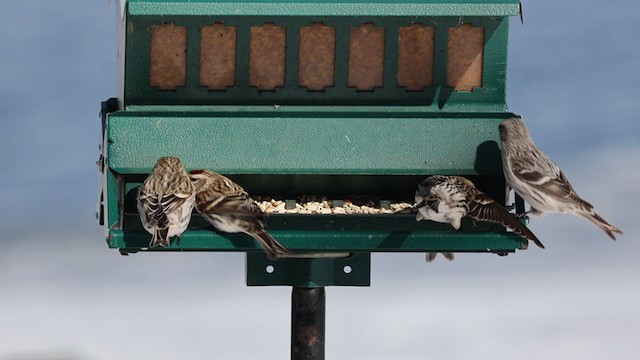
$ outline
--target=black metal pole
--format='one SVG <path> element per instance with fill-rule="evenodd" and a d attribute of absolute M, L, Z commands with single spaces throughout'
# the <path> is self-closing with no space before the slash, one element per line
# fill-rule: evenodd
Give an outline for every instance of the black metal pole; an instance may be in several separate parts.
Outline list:
<path fill-rule="evenodd" d="M 291 360 L 324 360 L 325 356 L 325 291 L 324 287 L 313 288 L 293 287 L 292 293 L 291 328 Z"/>

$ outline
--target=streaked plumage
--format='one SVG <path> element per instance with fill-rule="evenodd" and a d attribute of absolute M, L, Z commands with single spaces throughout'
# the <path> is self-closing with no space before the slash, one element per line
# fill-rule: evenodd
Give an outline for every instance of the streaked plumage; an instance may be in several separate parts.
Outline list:
<path fill-rule="evenodd" d="M 190 172 L 190 177 L 197 190 L 196 201 L 196 209 L 204 218 L 220 231 L 231 233 L 243 232 L 251 236 L 260 243 L 269 258 L 275 259 L 285 254 L 289 251 L 265 231 L 266 215 L 241 187 L 226 177 L 208 170 L 195 170 Z"/>
<path fill-rule="evenodd" d="M 168 247 L 173 236 L 181 236 L 188 226 L 195 201 L 195 189 L 180 159 L 176 157 L 163 157 L 158 160 L 151 173 L 145 180 L 139 189 L 137 203 L 138 210 L 143 227 L 153 236 L 149 245 L 153 247 L 157 246 Z"/>
<path fill-rule="evenodd" d="M 535 145 L 525 124 L 521 118 L 511 118 L 502 122 L 499 126 L 502 145 L 502 155 L 504 174 L 509 186 L 531 206 L 530 213 L 534 214 L 553 213 L 567 213 L 583 217 L 600 227 L 608 236 L 615 240 L 614 232 L 622 234 L 621 230 L 611 225 L 594 211 L 593 206 L 579 197 L 559 167 Z"/>
<path fill-rule="evenodd" d="M 418 208 L 417 221 L 428 220 L 451 224 L 457 231 L 460 227 L 462 218 L 467 215 L 475 220 L 501 224 L 523 238 L 534 242 L 538 247 L 545 248 L 532 232 L 502 206 L 485 194 L 477 189 L 471 181 L 463 177 L 455 176 L 434 175 L 427 178 L 420 184 L 415 194 L 416 208 Z M 435 259 L 435 254 L 427 254 L 427 262 Z M 445 252 L 445 257 L 449 258 Z"/>

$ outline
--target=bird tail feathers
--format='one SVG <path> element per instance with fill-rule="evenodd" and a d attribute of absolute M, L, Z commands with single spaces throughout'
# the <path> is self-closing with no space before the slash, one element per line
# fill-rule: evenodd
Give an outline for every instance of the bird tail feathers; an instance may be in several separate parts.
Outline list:
<path fill-rule="evenodd" d="M 438 253 L 439 252 L 428 252 L 426 255 L 426 261 L 428 262 L 432 262 L 436 257 Z M 454 254 L 451 252 L 442 252 L 442 254 L 447 260 L 452 261 L 454 258 Z"/>
<path fill-rule="evenodd" d="M 266 231 L 260 230 L 254 234 L 250 234 L 260 243 L 265 253 L 268 258 L 274 260 L 281 256 L 286 255 L 289 251 Z"/>
<path fill-rule="evenodd" d="M 151 242 L 149 243 L 149 247 L 151 248 L 155 247 L 160 246 L 164 248 L 168 247 L 170 244 L 170 242 L 168 238 L 168 228 L 164 229 L 156 229 L 156 230 L 153 234 L 153 236 Z"/>
<path fill-rule="evenodd" d="M 600 216 L 592 210 L 588 212 L 579 212 L 578 214 L 593 223 L 604 231 L 611 239 L 616 240 L 614 233 L 623 234 L 621 230 L 614 226 L 610 224 Z"/>

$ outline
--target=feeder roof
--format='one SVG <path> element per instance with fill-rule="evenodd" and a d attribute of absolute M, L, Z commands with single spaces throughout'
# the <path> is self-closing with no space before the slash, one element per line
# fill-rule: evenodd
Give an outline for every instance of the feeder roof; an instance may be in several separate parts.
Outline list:
<path fill-rule="evenodd" d="M 511 16 L 520 14 L 520 0 L 370 0 L 366 1 L 350 0 L 128 0 L 128 12 L 132 15 L 207 15 L 280 16 Z"/>

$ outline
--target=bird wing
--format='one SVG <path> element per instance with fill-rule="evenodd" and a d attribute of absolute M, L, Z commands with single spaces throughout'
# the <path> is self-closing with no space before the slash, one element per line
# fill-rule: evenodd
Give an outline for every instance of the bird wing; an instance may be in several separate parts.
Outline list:
<path fill-rule="evenodd" d="M 176 194 L 167 194 L 163 195 L 140 196 L 144 209 L 144 215 L 148 224 L 162 228 L 167 226 L 168 222 L 167 214 L 174 211 L 184 204 L 188 196 L 186 197 Z"/>
<path fill-rule="evenodd" d="M 475 195 L 475 198 L 470 201 L 469 207 L 469 211 L 468 215 L 477 220 L 484 221 L 495 222 L 495 220 L 501 220 L 501 214 L 499 210 L 499 205 L 492 199 L 486 195 L 482 193 Z"/>
<path fill-rule="evenodd" d="M 216 204 L 212 207 L 207 207 L 207 211 L 224 216 L 232 216 L 245 219 L 254 218 L 262 224 L 266 221 L 266 216 L 256 203 L 245 193 L 223 196 L 217 200 Z"/>
<path fill-rule="evenodd" d="M 192 196 L 194 192 L 193 184 L 192 184 L 186 173 L 182 175 L 178 174 L 177 179 L 174 184 L 176 185 L 168 194 L 163 191 L 158 191 L 158 184 L 156 184 L 149 178 L 146 179 L 140 188 L 138 196 L 144 208 L 145 218 L 150 225 L 157 225 L 160 227 L 166 227 L 168 223 L 167 214 L 174 212 L 182 206 L 188 198 Z"/>
<path fill-rule="evenodd" d="M 557 199 L 564 199 L 570 202 L 575 202 L 589 209 L 593 206 L 579 197 L 566 177 L 559 167 L 546 157 L 544 161 L 535 161 L 537 163 L 550 165 L 546 167 L 537 166 L 533 163 L 527 163 L 520 161 L 513 161 L 511 165 L 514 173 L 520 180 L 525 182 L 544 193 Z"/>
<path fill-rule="evenodd" d="M 543 185 L 558 176 L 560 172 L 559 168 L 549 159 L 542 154 L 534 151 L 526 156 L 517 156 L 509 157 L 509 166 L 513 172 L 520 180 L 532 185 Z"/>
<path fill-rule="evenodd" d="M 175 194 L 166 194 L 161 197 L 160 206 L 165 214 L 171 213 L 181 207 L 185 202 L 190 195 L 190 194 L 179 193 Z"/>
<path fill-rule="evenodd" d="M 504 208 L 484 193 L 478 193 L 470 202 L 468 215 L 476 220 L 500 224 L 504 226 L 523 238 L 534 242 L 539 247 L 544 248 L 544 246 L 534 234 L 516 218 Z"/>
<path fill-rule="evenodd" d="M 559 170 L 558 177 L 551 180 L 545 185 L 545 190 L 549 193 L 557 197 L 560 197 L 579 204 L 588 208 L 588 209 L 592 209 L 593 207 L 591 204 L 580 198 L 571 185 L 561 170 Z"/>

